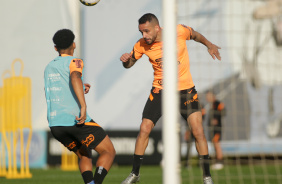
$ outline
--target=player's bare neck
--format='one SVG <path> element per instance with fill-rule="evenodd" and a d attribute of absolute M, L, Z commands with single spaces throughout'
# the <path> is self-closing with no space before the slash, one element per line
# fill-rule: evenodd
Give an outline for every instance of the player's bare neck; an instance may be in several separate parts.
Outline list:
<path fill-rule="evenodd" d="M 74 52 L 70 50 L 61 50 L 59 53 L 59 55 L 63 57 L 68 56 L 73 56 L 73 54 Z"/>
<path fill-rule="evenodd" d="M 157 34 L 157 36 L 155 42 L 157 43 L 162 41 L 162 28 Z"/>

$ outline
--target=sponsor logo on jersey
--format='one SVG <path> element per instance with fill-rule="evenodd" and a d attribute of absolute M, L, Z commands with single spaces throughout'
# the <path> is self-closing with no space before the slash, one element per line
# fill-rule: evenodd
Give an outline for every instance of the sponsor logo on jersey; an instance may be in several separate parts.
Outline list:
<path fill-rule="evenodd" d="M 162 62 L 162 58 L 159 58 L 154 61 L 158 63 L 161 62 Z"/>
<path fill-rule="evenodd" d="M 76 145 L 74 141 L 68 145 L 66 145 L 67 148 L 72 149 L 75 147 L 76 147 Z"/>
<path fill-rule="evenodd" d="M 56 111 L 52 111 L 51 113 L 50 111 L 50 116 L 56 116 L 57 114 L 57 112 Z"/>
<path fill-rule="evenodd" d="M 86 139 L 81 141 L 82 144 L 87 146 L 88 147 L 95 139 L 94 135 L 90 134 Z"/>
<path fill-rule="evenodd" d="M 196 101 L 197 103 L 198 101 L 198 96 L 196 93 L 193 97 L 193 99 L 189 100 L 188 99 L 185 103 L 184 101 L 185 106 L 186 106 L 191 103 Z"/>
<path fill-rule="evenodd" d="M 52 74 L 48 74 L 48 80 L 52 80 L 50 81 L 54 82 L 58 81 L 62 78 L 61 77 L 60 73 L 50 73 Z"/>

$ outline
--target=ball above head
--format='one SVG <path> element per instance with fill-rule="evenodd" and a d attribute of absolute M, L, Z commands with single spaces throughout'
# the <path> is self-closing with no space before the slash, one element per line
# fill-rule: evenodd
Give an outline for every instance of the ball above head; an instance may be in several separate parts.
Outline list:
<path fill-rule="evenodd" d="M 79 0 L 81 3 L 87 6 L 93 6 L 97 4 L 100 0 Z"/>

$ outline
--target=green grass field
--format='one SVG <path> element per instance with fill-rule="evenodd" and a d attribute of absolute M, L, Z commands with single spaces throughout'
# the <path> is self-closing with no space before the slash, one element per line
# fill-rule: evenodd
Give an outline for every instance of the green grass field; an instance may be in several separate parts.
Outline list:
<path fill-rule="evenodd" d="M 282 184 L 282 165 L 277 166 L 273 165 L 268 165 L 264 166 L 256 165 L 252 167 L 246 165 L 238 167 L 234 166 L 226 166 L 223 170 L 217 171 L 212 171 L 213 178 L 215 184 Z M 0 184 L 83 184 L 83 181 L 78 171 L 62 171 L 59 169 L 32 169 L 31 171 L 34 176 L 30 179 L 10 179 L 0 178 Z M 141 171 L 141 180 L 138 184 L 162 184 L 162 171 L 161 167 L 155 166 L 142 166 Z M 127 166 L 117 167 L 115 165 L 105 179 L 104 184 L 119 184 L 130 173 L 131 167 Z M 182 168 L 181 174 L 182 176 L 182 184 L 202 184 L 201 170 L 196 166 L 190 169 Z"/>

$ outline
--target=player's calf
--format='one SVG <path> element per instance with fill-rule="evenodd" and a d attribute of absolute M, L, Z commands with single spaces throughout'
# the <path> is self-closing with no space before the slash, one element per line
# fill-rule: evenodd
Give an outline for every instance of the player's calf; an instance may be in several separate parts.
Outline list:
<path fill-rule="evenodd" d="M 113 145 L 108 136 L 107 135 L 104 139 L 95 149 L 99 154 L 98 161 L 97 159 L 96 166 L 96 170 L 94 176 L 94 178 L 95 184 L 102 184 L 103 181 L 108 172 L 112 165 L 116 153 Z"/>
<path fill-rule="evenodd" d="M 91 150 L 84 146 L 82 146 L 74 153 L 78 156 L 79 160 L 79 168 L 83 179 L 85 184 L 94 184 L 94 180 L 93 176 L 92 167 Z"/>

